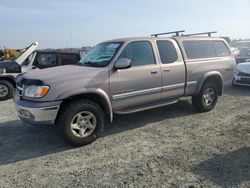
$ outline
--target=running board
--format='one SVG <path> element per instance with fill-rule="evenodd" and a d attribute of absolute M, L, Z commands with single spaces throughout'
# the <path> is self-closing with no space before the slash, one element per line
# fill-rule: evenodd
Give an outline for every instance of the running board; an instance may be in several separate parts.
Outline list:
<path fill-rule="evenodd" d="M 154 103 L 150 105 L 142 105 L 135 108 L 131 108 L 122 110 L 116 111 L 113 113 L 120 114 L 129 114 L 138 112 L 148 110 L 155 108 L 157 108 L 173 104 L 178 102 L 180 100 L 173 100 L 175 101 L 161 102 L 163 101 L 156 103 Z"/>

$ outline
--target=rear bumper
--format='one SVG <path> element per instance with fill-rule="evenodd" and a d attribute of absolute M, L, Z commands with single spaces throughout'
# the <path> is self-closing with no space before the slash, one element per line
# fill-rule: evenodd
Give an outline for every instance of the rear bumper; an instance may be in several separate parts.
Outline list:
<path fill-rule="evenodd" d="M 59 108 L 61 103 L 60 101 L 54 102 L 46 102 L 42 103 L 26 101 L 23 101 L 15 97 L 14 99 L 16 107 L 17 113 L 20 119 L 25 122 L 31 124 L 41 125 L 44 124 L 54 124 L 56 119 Z"/>

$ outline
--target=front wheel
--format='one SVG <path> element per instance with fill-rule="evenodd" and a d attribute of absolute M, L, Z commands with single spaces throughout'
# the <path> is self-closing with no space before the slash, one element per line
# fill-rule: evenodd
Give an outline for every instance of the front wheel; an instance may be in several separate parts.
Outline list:
<path fill-rule="evenodd" d="M 4 80 L 0 80 L 0 101 L 2 101 L 10 99 L 13 97 L 13 93 L 14 89 L 13 85 L 9 82 Z"/>
<path fill-rule="evenodd" d="M 218 98 L 218 88 L 217 84 L 208 81 L 203 85 L 201 90 L 199 94 L 197 96 L 193 96 L 192 99 L 192 103 L 195 109 L 200 112 L 207 112 L 213 109 L 215 106 L 217 102 Z"/>
<path fill-rule="evenodd" d="M 104 112 L 100 106 L 96 103 L 90 100 L 78 100 L 67 103 L 59 113 L 60 113 L 58 117 L 57 124 L 61 134 L 62 138 L 70 144 L 76 146 L 81 146 L 89 144 L 96 140 L 97 138 L 103 130 L 105 125 L 105 116 Z"/>

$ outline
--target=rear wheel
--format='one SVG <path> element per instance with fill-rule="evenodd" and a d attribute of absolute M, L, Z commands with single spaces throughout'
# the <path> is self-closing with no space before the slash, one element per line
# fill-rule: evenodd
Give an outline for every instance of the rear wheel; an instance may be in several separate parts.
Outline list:
<path fill-rule="evenodd" d="M 200 112 L 206 112 L 212 110 L 215 106 L 217 102 L 218 98 L 218 87 L 216 83 L 209 81 L 205 83 L 204 84 L 200 92 L 197 96 L 193 96 L 192 99 L 192 103 L 195 109 Z"/>
<path fill-rule="evenodd" d="M 4 80 L 0 80 L 0 101 L 8 100 L 9 99 L 13 97 L 13 93 L 14 89 L 13 85 L 9 82 Z"/>
<path fill-rule="evenodd" d="M 80 146 L 86 145 L 91 143 L 96 140 L 101 133 L 104 129 L 105 123 L 105 116 L 104 112 L 100 106 L 96 103 L 90 100 L 76 100 L 69 103 L 64 106 L 58 117 L 57 124 L 61 134 L 62 138 L 71 145 Z"/>

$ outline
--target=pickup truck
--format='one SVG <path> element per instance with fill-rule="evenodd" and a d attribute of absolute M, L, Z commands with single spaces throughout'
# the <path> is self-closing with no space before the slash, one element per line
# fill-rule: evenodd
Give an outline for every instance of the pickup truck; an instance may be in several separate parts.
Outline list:
<path fill-rule="evenodd" d="M 42 69 L 56 66 L 72 64 L 76 64 L 81 58 L 79 53 L 71 52 L 67 52 L 52 50 L 36 50 L 38 43 L 36 42 L 31 45 L 17 58 L 13 60 L 5 61 L 0 62 L 0 101 L 7 100 L 13 97 L 13 92 L 16 86 L 15 79 L 17 75 L 31 71 L 35 69 Z"/>
<path fill-rule="evenodd" d="M 212 110 L 215 106 L 217 102 L 218 96 L 222 95 L 223 89 L 223 85 L 227 83 L 231 84 L 236 62 L 228 44 L 224 39 L 209 37 L 165 37 L 129 38 L 112 40 L 101 43 L 96 46 L 82 59 L 78 65 L 70 65 L 33 71 L 21 76 L 17 77 L 17 93 L 14 99 L 18 115 L 22 121 L 32 124 L 54 124 L 58 127 L 58 131 L 64 140 L 73 145 L 80 146 L 88 144 L 92 142 L 100 135 L 108 121 L 112 122 L 114 113 L 119 114 L 127 114 L 164 106 L 175 103 L 184 96 L 191 96 L 194 108 L 199 112 L 206 112 Z"/>

